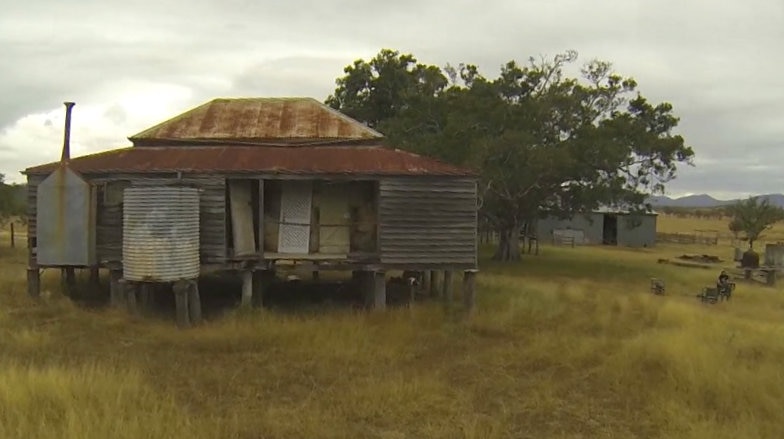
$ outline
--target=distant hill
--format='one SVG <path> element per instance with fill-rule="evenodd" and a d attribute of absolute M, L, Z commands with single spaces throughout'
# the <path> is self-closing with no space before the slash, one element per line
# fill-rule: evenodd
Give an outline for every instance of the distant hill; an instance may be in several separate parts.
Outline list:
<path fill-rule="evenodd" d="M 700 208 L 710 208 L 728 205 L 736 203 L 740 199 L 726 200 L 719 200 L 707 194 L 700 194 L 698 195 L 693 195 L 676 198 L 672 198 L 665 196 L 655 196 L 648 199 L 653 207 L 677 207 Z M 770 200 L 771 204 L 784 208 L 784 194 L 767 194 L 759 196 Z"/>

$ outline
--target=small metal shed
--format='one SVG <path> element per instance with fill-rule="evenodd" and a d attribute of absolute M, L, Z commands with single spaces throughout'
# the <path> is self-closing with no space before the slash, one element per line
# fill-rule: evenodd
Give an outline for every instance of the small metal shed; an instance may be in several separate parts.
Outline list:
<path fill-rule="evenodd" d="M 575 237 L 575 244 L 590 245 L 613 245 L 629 247 L 651 247 L 656 245 L 656 231 L 657 213 L 653 212 L 645 213 L 632 213 L 623 210 L 606 208 L 601 208 L 585 214 L 576 214 L 570 218 L 562 219 L 555 216 L 547 216 L 537 221 L 537 232 L 540 239 L 546 240 L 558 235 L 567 235 Z"/>

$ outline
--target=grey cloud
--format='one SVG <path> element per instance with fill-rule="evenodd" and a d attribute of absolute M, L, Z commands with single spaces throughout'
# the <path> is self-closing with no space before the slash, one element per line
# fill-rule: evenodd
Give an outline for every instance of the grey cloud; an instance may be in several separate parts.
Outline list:
<path fill-rule="evenodd" d="M 121 124 L 127 120 L 128 116 L 124 109 L 120 105 L 115 104 L 107 109 L 104 113 L 104 117 L 113 122 L 117 124 Z"/>
<path fill-rule="evenodd" d="M 784 178 L 781 174 L 779 169 L 773 167 L 762 169 L 751 169 L 729 165 L 716 167 L 698 167 L 682 173 L 672 182 L 668 186 L 668 191 L 674 193 L 767 193 L 780 192 L 784 184 Z"/>
<path fill-rule="evenodd" d="M 334 90 L 334 80 L 353 59 L 370 57 L 383 47 L 413 53 L 421 62 L 439 65 L 474 62 L 486 75 L 495 75 L 500 65 L 511 59 L 523 62 L 530 56 L 551 55 L 570 49 L 579 50 L 581 63 L 595 57 L 613 62 L 619 73 L 637 78 L 642 93 L 653 102 L 670 101 L 681 121 L 678 131 L 696 148 L 697 168 L 685 168 L 670 188 L 680 191 L 730 191 L 740 187 L 762 192 L 778 190 L 782 183 L 771 170 L 744 171 L 741 166 L 752 166 L 751 153 L 765 163 L 783 159 L 784 94 L 779 83 L 784 60 L 778 53 L 784 40 L 784 2 L 761 0 L 717 3 L 704 0 L 621 1 L 548 0 L 480 2 L 467 0 L 375 2 L 348 0 L 287 2 L 240 0 L 217 1 L 201 0 L 79 1 L 42 0 L 5 5 L 0 21 L 0 56 L 7 67 L 0 71 L 0 132 L 25 115 L 57 108 L 63 100 L 92 101 L 111 106 L 118 98 L 112 94 L 120 80 L 174 84 L 189 88 L 193 105 L 220 95 L 303 95 L 323 99 Z M 107 119 L 123 127 L 131 118 L 116 106 L 107 111 Z M 117 140 L 95 138 L 84 140 L 91 145 Z M 117 138 L 124 138 L 138 127 L 130 127 Z"/>
<path fill-rule="evenodd" d="M 322 100 L 335 89 L 334 79 L 341 75 L 343 67 L 348 64 L 345 59 L 333 58 L 287 57 L 272 60 L 254 65 L 244 71 L 240 75 L 233 78 L 233 92 L 238 95 L 259 96 L 307 96 Z M 334 72 L 334 77 L 331 81 L 325 77 L 325 72 Z"/>

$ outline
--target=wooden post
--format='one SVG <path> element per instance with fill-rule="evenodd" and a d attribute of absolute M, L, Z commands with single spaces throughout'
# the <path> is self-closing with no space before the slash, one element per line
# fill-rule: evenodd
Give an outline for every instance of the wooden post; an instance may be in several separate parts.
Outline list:
<path fill-rule="evenodd" d="M 76 280 L 75 271 L 74 267 L 65 267 L 61 269 L 61 285 L 66 296 L 73 298 L 76 296 Z"/>
<path fill-rule="evenodd" d="M 443 275 L 442 292 L 442 296 L 445 302 L 445 304 L 450 305 L 453 300 L 453 290 L 452 286 L 453 272 L 450 270 L 444 270 Z"/>
<path fill-rule="evenodd" d="M 154 290 L 155 285 L 147 282 L 139 284 L 138 292 L 138 304 L 140 305 L 140 309 L 145 312 L 149 311 L 152 307 Z"/>
<path fill-rule="evenodd" d="M 766 285 L 770 286 L 774 286 L 776 283 L 777 274 L 777 270 L 775 269 L 771 269 L 766 271 Z"/>
<path fill-rule="evenodd" d="M 431 287 L 431 271 L 427 270 L 426 269 L 423 273 L 422 291 L 430 291 Z"/>
<path fill-rule="evenodd" d="M 138 301 L 139 291 L 139 284 L 134 282 L 128 282 L 125 287 L 126 295 L 126 304 L 128 313 L 132 315 L 138 315 L 139 311 Z"/>
<path fill-rule="evenodd" d="M 430 293 L 431 297 L 438 297 L 439 293 L 439 278 L 438 273 L 440 273 L 436 270 L 431 270 L 430 273 L 431 282 L 430 285 Z"/>
<path fill-rule="evenodd" d="M 190 286 L 189 281 L 183 280 L 179 280 L 173 286 L 173 291 L 175 295 L 176 315 L 177 326 L 181 328 L 186 328 L 190 326 L 189 297 L 189 292 Z"/>
<path fill-rule="evenodd" d="M 37 298 L 40 297 L 40 272 L 38 267 L 29 267 L 27 270 L 27 285 L 28 295 L 33 298 Z"/>
<path fill-rule="evenodd" d="M 89 288 L 91 294 L 95 294 L 97 296 L 101 294 L 101 273 L 97 265 L 90 268 L 90 277 L 88 282 Z"/>
<path fill-rule="evenodd" d="M 197 324 L 201 323 L 202 319 L 202 312 L 200 298 L 200 294 L 198 284 L 198 279 L 193 279 L 195 280 L 190 281 L 188 287 L 188 308 L 190 320 L 192 324 Z"/>
<path fill-rule="evenodd" d="M 124 287 L 120 282 L 122 275 L 122 270 L 110 270 L 110 305 L 113 307 L 118 307 L 122 306 L 124 302 L 124 298 L 122 294 L 122 287 Z"/>
<path fill-rule="evenodd" d="M 358 278 L 357 283 L 362 294 L 365 308 L 372 308 L 375 300 L 374 293 L 375 295 L 375 281 L 374 272 L 370 271 L 359 271 L 357 274 Z"/>
<path fill-rule="evenodd" d="M 254 306 L 259 307 L 263 307 L 263 300 L 264 290 L 266 287 L 268 275 L 266 271 L 258 270 L 253 272 L 252 286 L 253 290 L 252 294 L 253 296 L 252 301 Z"/>
<path fill-rule="evenodd" d="M 10 246 L 11 248 L 15 248 L 15 234 L 14 223 L 12 220 L 10 223 Z"/>
<path fill-rule="evenodd" d="M 117 306 L 119 308 L 125 306 L 127 308 L 129 299 L 130 285 L 126 279 L 120 278 L 117 282 L 116 290 Z"/>
<path fill-rule="evenodd" d="M 377 310 L 384 310 L 386 305 L 386 283 L 385 272 L 381 271 L 376 271 L 372 273 L 374 282 L 373 283 L 373 308 Z"/>
<path fill-rule="evenodd" d="M 242 290 L 241 307 L 252 307 L 253 291 L 253 273 L 247 270 L 242 272 Z"/>
<path fill-rule="evenodd" d="M 463 286 L 462 290 L 464 306 L 468 314 L 471 315 L 475 308 L 475 286 L 476 274 L 479 270 L 464 270 Z"/>
<path fill-rule="evenodd" d="M 98 287 L 100 283 L 100 274 L 99 267 L 97 266 L 92 266 L 94 267 L 90 267 L 90 275 L 89 280 L 90 284 L 94 287 Z"/>

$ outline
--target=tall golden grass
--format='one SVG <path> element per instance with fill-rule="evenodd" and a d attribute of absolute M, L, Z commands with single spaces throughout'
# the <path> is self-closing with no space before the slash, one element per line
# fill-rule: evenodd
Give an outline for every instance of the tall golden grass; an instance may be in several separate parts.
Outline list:
<path fill-rule="evenodd" d="M 784 358 L 784 297 L 781 289 L 740 282 L 731 302 L 703 306 L 694 297 L 702 286 L 713 283 L 717 272 L 656 264 L 656 259 L 686 253 L 710 253 L 729 258 L 730 247 L 695 248 L 661 245 L 654 249 L 543 247 L 541 256 L 527 257 L 519 264 L 495 264 L 486 259 L 490 249 L 484 249 L 478 284 L 478 310 L 469 322 L 432 301 L 376 314 L 333 308 L 314 313 L 255 312 L 230 314 L 188 331 L 177 331 L 170 320 L 132 318 L 120 312 L 79 308 L 58 294 L 55 278 L 44 278 L 44 298 L 34 302 L 24 295 L 24 253 L 0 248 L 0 437 L 7 438 L 181 438 L 336 438 L 355 437 L 388 438 L 784 438 L 784 377 L 780 371 Z M 648 292 L 650 276 L 667 281 L 667 296 L 653 296 Z"/>

